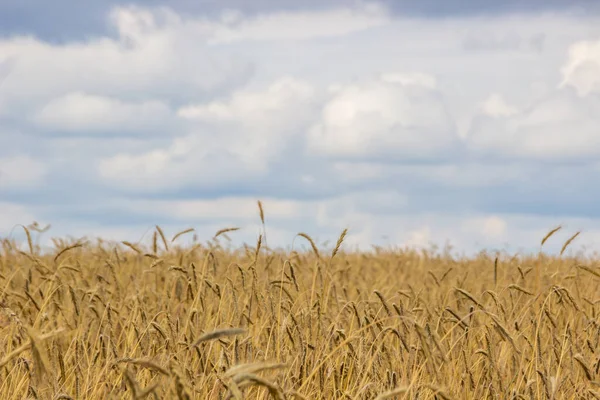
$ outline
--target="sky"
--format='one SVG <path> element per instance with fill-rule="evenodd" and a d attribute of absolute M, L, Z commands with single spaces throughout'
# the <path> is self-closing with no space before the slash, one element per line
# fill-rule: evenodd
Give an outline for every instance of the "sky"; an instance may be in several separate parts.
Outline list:
<path fill-rule="evenodd" d="M 558 225 L 565 226 L 543 248 L 555 253 L 574 232 L 583 232 L 572 245 L 574 250 L 597 251 L 600 244 L 600 135 L 600 8 L 597 1 L 377 1 L 169 1 L 121 2 L 116 0 L 82 1 L 0 0 L 0 237 L 23 238 L 18 224 L 52 224 L 45 237 L 101 237 L 112 240 L 145 241 L 156 223 L 170 234 L 193 227 L 200 241 L 209 241 L 217 230 L 227 227 L 242 228 L 230 234 L 231 244 L 254 243 L 262 231 L 256 200 L 264 202 L 268 246 L 301 248 L 307 245 L 296 233 L 305 232 L 322 244 L 335 242 L 342 229 L 348 228 L 347 246 L 369 249 L 371 245 L 423 247 L 451 245 L 455 251 L 471 253 L 483 250 L 538 252 L 543 235 Z"/>

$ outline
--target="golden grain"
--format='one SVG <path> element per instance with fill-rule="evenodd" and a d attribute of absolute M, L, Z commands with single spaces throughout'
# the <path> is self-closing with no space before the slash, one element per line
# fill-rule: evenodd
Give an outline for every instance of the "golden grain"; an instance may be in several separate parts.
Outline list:
<path fill-rule="evenodd" d="M 299 235 L 298 236 L 305 238 L 309 243 L 310 244 L 314 254 L 315 254 L 318 259 L 320 259 L 320 255 L 317 247 L 315 243 L 311 237 L 307 234 L 302 232 L 297 234 Z"/>
<path fill-rule="evenodd" d="M 547 233 L 544 237 L 541 242 L 542 247 L 548 239 L 555 233 L 561 229 L 563 228 L 560 225 L 558 226 Z"/>
<path fill-rule="evenodd" d="M 336 245 L 333 251 L 332 250 L 331 258 L 334 258 L 339 251 L 342 243 L 347 233 L 348 229 L 344 229 L 341 234 L 337 241 Z"/>
<path fill-rule="evenodd" d="M 343 230 L 330 254 L 329 263 L 323 263 L 317 245 L 307 233 L 297 234 L 311 244 L 305 252 L 268 249 L 261 233 L 255 247 L 225 249 L 214 240 L 185 247 L 170 245 L 190 228 L 175 234 L 169 244 L 159 226 L 147 242 L 89 242 L 55 239 L 56 250 L 47 253 L 35 247 L 30 233 L 26 252 L 15 241 L 3 240 L 0 249 L 0 398 L 105 399 L 121 398 L 224 399 L 348 399 L 553 398 L 594 398 L 600 376 L 597 285 L 597 260 L 579 257 L 480 255 L 469 258 L 409 250 L 340 251 L 348 231 Z M 238 228 L 220 230 L 213 238 Z M 39 232 L 33 224 L 27 230 Z"/>
<path fill-rule="evenodd" d="M 581 232 L 577 232 L 566 241 L 561 249 L 560 254 L 561 255 L 562 255 L 570 244 Z"/>
<path fill-rule="evenodd" d="M 195 229 L 193 228 L 189 228 L 175 234 L 173 237 L 171 241 L 171 243 L 175 242 L 176 239 L 185 234 L 190 233 L 195 231 Z"/>
<path fill-rule="evenodd" d="M 230 228 L 225 228 L 218 231 L 217 231 L 213 237 L 213 239 L 215 239 L 221 235 L 226 233 L 236 231 L 240 229 L 239 227 L 234 227 Z"/>

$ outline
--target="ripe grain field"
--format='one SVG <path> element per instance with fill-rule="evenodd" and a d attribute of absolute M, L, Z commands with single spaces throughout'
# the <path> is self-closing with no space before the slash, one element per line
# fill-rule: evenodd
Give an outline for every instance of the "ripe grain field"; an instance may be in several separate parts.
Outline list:
<path fill-rule="evenodd" d="M 332 250 L 321 249 L 304 233 L 296 237 L 310 250 L 294 252 L 267 249 L 260 238 L 254 246 L 230 251 L 219 244 L 226 230 L 204 244 L 178 246 L 181 235 L 169 238 L 157 227 L 151 244 L 56 240 L 54 254 L 44 253 L 29 239 L 24 251 L 15 241 L 3 239 L 0 260 L 0 398 L 8 399 L 489 399 L 600 399 L 600 271 L 597 260 L 580 257 L 487 255 L 461 259 L 445 254 L 421 251 L 376 249 L 371 252 L 352 252 L 343 250 L 344 231 Z"/>

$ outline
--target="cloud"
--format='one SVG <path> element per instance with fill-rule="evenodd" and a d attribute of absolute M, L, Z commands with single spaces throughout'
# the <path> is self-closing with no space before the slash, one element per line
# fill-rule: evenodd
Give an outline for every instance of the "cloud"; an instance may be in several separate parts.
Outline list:
<path fill-rule="evenodd" d="M 559 87 L 571 86 L 575 88 L 580 96 L 584 96 L 593 92 L 600 93 L 600 40 L 594 41 L 580 41 L 569 46 L 569 54 L 568 59 L 562 70 L 563 79 Z"/>
<path fill-rule="evenodd" d="M 136 7 L 119 7 L 112 11 L 110 20 L 116 32 L 116 37 L 93 37 L 80 42 L 69 42 L 61 44 L 51 44 L 29 36 L 19 36 L 0 40 L 0 62 L 9 64 L 8 75 L 4 81 L 1 95 L 4 114 L 26 116 L 53 101 L 63 105 L 77 94 L 102 97 L 114 107 L 117 101 L 144 103 L 149 98 L 166 97 L 172 101 L 186 101 L 220 93 L 245 82 L 253 71 L 250 64 L 234 56 L 218 55 L 211 51 L 207 42 L 214 28 L 202 20 L 188 23 L 168 9 L 144 9 Z"/>
<path fill-rule="evenodd" d="M 468 140 L 471 150 L 484 154 L 495 154 L 504 157 L 515 157 L 525 159 L 551 160 L 558 161 L 571 160 L 588 161 L 600 155 L 600 136 L 597 131 L 600 124 L 600 42 L 581 41 L 570 46 L 568 58 L 562 69 L 563 80 L 555 89 L 533 103 L 519 109 L 506 103 L 500 95 L 495 94 L 484 103 L 481 113 L 474 118 Z"/>
<path fill-rule="evenodd" d="M 43 128 L 61 132 L 66 132 L 79 134 L 86 133 L 148 133 L 148 131 L 159 132 L 167 130 L 172 127 L 173 122 L 168 120 L 171 118 L 169 107 L 162 102 L 149 100 L 136 103 L 123 101 L 103 96 L 92 95 L 80 92 L 72 92 L 51 101 L 41 108 L 34 118 L 37 124 Z"/>
<path fill-rule="evenodd" d="M 318 90 L 308 83 L 288 77 L 281 78 L 262 88 L 239 90 L 225 100 L 182 106 L 176 115 L 188 123 L 190 134 L 174 140 L 168 148 L 157 149 L 140 154 L 122 153 L 102 160 L 99 165 L 99 174 L 106 182 L 128 190 L 156 191 L 162 189 L 172 189 L 188 185 L 205 187 L 232 184 L 242 179 L 259 179 L 267 175 L 274 164 L 295 159 L 295 168 L 302 170 L 307 168 L 313 156 L 356 161 L 383 156 L 393 162 L 418 162 L 443 157 L 450 151 L 460 150 L 460 142 L 451 118 L 436 88 L 435 78 L 425 74 L 395 74 L 382 74 L 377 80 L 354 83 L 339 84 L 330 88 L 329 93 Z M 218 175 L 195 172 L 208 170 L 220 171 Z M 315 178 L 309 173 L 303 175 L 308 184 Z M 332 169 L 323 160 L 325 169 Z"/>
<path fill-rule="evenodd" d="M 481 107 L 481 111 L 484 115 L 492 117 L 509 117 L 516 114 L 518 111 L 516 107 L 509 105 L 503 97 L 499 93 L 495 93 L 490 95 L 487 100 L 483 103 Z"/>
<path fill-rule="evenodd" d="M 231 196 L 214 199 L 188 200 L 130 200 L 120 204 L 125 206 L 128 212 L 146 215 L 154 215 L 158 217 L 165 217 L 182 222 L 232 221 L 248 223 L 257 221 L 258 215 L 257 199 L 250 197 L 238 197 Z M 300 219 L 308 216 L 316 205 L 313 201 L 304 202 L 290 199 L 262 198 L 261 201 L 268 220 L 279 222 L 286 219 Z"/>
<path fill-rule="evenodd" d="M 588 160 L 600 156 L 600 136 L 597 131 L 600 124 L 600 97 L 592 95 L 581 97 L 568 87 L 557 91 L 530 107 L 516 112 L 510 110 L 509 115 L 479 115 L 473 122 L 468 142 L 471 150 L 483 154 L 495 154 L 507 157 L 516 157 L 524 159 L 555 160 Z"/>
<path fill-rule="evenodd" d="M 46 171 L 44 163 L 24 155 L 11 156 L 13 157 L 0 158 L 0 189 L 6 190 L 15 189 L 29 189 L 34 188 L 41 183 L 46 175 Z"/>
<path fill-rule="evenodd" d="M 281 78 L 265 88 L 253 90 L 240 90 L 226 100 L 185 106 L 178 111 L 178 116 L 188 122 L 190 131 L 187 135 L 176 139 L 167 149 L 158 149 L 140 154 L 123 153 L 102 160 L 99 165 L 99 175 L 108 182 L 121 187 L 136 190 L 155 190 L 200 185 L 206 186 L 232 184 L 241 179 L 265 175 L 273 162 L 283 160 L 290 148 L 301 136 L 315 112 L 315 92 L 309 84 L 290 78 Z"/>
<path fill-rule="evenodd" d="M 359 159 L 381 157 L 396 160 L 404 160 L 429 159 L 442 156 L 446 152 L 457 148 L 458 138 L 453 120 L 444 104 L 442 96 L 436 91 L 434 78 L 423 74 L 387 74 L 370 81 L 337 86 L 333 88 L 331 98 L 325 105 L 320 119 L 311 129 L 308 135 L 309 149 L 318 154 L 349 159 Z"/>
<path fill-rule="evenodd" d="M 316 91 L 310 84 L 288 77 L 284 77 L 275 81 L 265 88 L 257 90 L 244 90 L 234 93 L 229 100 L 182 107 L 178 112 L 179 116 L 190 121 L 198 122 L 215 132 L 215 139 L 243 161 L 253 165 L 261 165 L 278 156 L 293 139 L 303 133 L 303 129 L 312 119 L 318 105 Z"/>
<path fill-rule="evenodd" d="M 121 0 L 107 0 L 91 3 L 75 3 L 64 0 L 54 0 L 51 4 L 41 0 L 28 0 L 28 7 L 15 7 L 13 2 L 0 2 L 0 36 L 23 32 L 31 32 L 50 41 L 61 41 L 85 38 L 91 34 L 99 35 L 107 33 L 103 17 L 113 7 L 123 3 Z M 475 2 L 460 0 L 449 0 L 442 2 L 435 0 L 383 0 L 378 3 L 388 5 L 392 16 L 413 17 L 418 16 L 437 20 L 476 15 L 500 15 L 528 13 L 533 14 L 545 11 L 561 12 L 568 10 L 587 15 L 597 13 L 599 9 L 595 1 L 583 0 L 573 0 L 568 2 L 557 0 L 531 1 L 513 0 L 502 1 L 482 0 Z M 187 0 L 171 0 L 167 3 L 176 13 L 198 16 L 218 14 L 222 9 L 233 9 L 252 15 L 279 12 L 310 12 L 348 6 L 348 0 L 305 0 L 301 2 L 289 0 L 264 0 L 252 2 L 245 0 L 221 0 L 217 2 L 195 2 Z M 147 7 L 165 3 L 158 0 L 133 0 L 126 2 Z M 68 15 L 61 11 L 69 9 Z"/>
<path fill-rule="evenodd" d="M 375 3 L 359 3 L 355 8 L 335 8 L 328 10 L 284 12 L 272 12 L 245 19 L 241 12 L 229 12 L 224 15 L 210 42 L 214 44 L 229 43 L 242 40 L 246 41 L 251 40 L 255 41 L 266 40 L 295 40 L 346 35 L 350 33 L 383 25 L 390 22 L 390 16 L 382 5 Z"/>
<path fill-rule="evenodd" d="M 25 207 L 21 205 L 9 202 L 0 201 L 0 234 L 7 235 L 14 227 L 16 225 L 20 224 L 27 225 L 36 220 L 33 214 Z"/>
<path fill-rule="evenodd" d="M 345 161 L 332 163 L 332 178 L 351 186 L 363 186 L 367 185 L 384 186 L 390 182 L 402 182 L 402 186 L 417 190 L 424 187 L 443 190 L 490 189 L 509 184 L 514 185 L 531 185 L 531 176 L 537 174 L 541 167 L 534 164 L 501 161 L 495 162 L 476 160 L 452 160 L 445 162 L 425 164 L 420 163 L 412 164 L 391 164 L 384 162 L 359 162 Z"/>
<path fill-rule="evenodd" d="M 467 219 L 462 225 L 467 229 L 472 230 L 475 234 L 479 234 L 488 240 L 492 240 L 505 239 L 508 227 L 507 221 L 502 218 L 494 215 L 483 217 L 479 217 Z"/>
<path fill-rule="evenodd" d="M 545 39 L 545 35 L 540 33 L 531 35 L 530 37 L 523 37 L 514 31 L 501 34 L 497 32 L 490 31 L 484 28 L 476 31 L 474 30 L 468 32 L 463 42 L 464 48 L 469 51 L 528 51 L 539 52 L 543 51 Z"/>
<path fill-rule="evenodd" d="M 597 174 L 598 138 L 597 40 L 600 36 L 598 17 L 558 13 L 498 15 L 438 19 L 416 18 L 391 12 L 384 6 L 340 4 L 337 8 L 326 4 L 307 11 L 304 4 L 281 6 L 278 11 L 239 12 L 187 13 L 167 8 L 113 7 L 105 34 L 53 41 L 24 34 L 0 38 L 0 76 L 7 75 L 0 92 L 0 167 L 11 176 L 0 174 L 1 198 L 28 215 L 53 223 L 53 234 L 99 234 L 134 240 L 157 223 L 173 233 L 193 225 L 201 239 L 208 239 L 220 228 L 239 225 L 244 228 L 231 238 L 254 242 L 260 229 L 255 200 L 263 199 L 267 213 L 269 244 L 289 245 L 299 230 L 319 239 L 335 241 L 344 227 L 351 228 L 347 244 L 442 244 L 448 239 L 460 249 L 497 248 L 508 242 L 537 252 L 542 235 L 558 223 L 567 222 L 595 237 L 600 191 L 589 185 Z"/>

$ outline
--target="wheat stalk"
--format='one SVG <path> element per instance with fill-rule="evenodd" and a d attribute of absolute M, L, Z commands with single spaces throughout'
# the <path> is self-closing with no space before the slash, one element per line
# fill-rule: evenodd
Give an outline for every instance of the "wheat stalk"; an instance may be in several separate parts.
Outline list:
<path fill-rule="evenodd" d="M 566 241 L 561 249 L 560 254 L 561 256 L 565 251 L 566 249 L 570 244 L 580 233 L 581 232 L 577 232 Z"/>
<path fill-rule="evenodd" d="M 543 246 L 548 239 L 554 234 L 561 229 L 563 228 L 560 225 L 558 226 L 547 233 L 544 237 L 541 242 L 541 246 Z"/>

